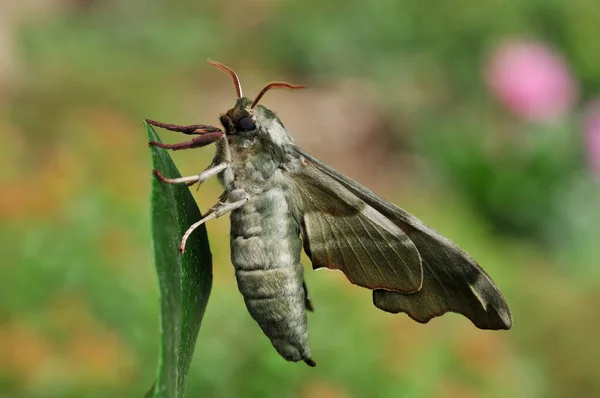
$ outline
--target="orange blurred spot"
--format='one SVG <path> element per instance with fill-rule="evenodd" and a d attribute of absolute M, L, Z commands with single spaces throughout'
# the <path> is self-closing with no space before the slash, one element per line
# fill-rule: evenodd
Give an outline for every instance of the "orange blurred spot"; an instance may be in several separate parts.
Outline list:
<path fill-rule="evenodd" d="M 133 243 L 131 238 L 130 231 L 122 228 L 112 228 L 108 229 L 103 229 L 98 231 L 100 234 L 98 241 L 98 247 L 96 252 L 100 254 L 105 259 L 107 264 L 112 265 L 124 263 L 121 260 L 126 257 L 126 255 L 132 247 Z"/>
<path fill-rule="evenodd" d="M 134 369 L 132 357 L 128 349 L 124 345 L 117 334 L 112 331 L 89 327 L 87 330 L 78 330 L 70 337 L 68 350 L 66 354 L 70 370 L 91 382 L 102 382 L 108 380 L 118 383 L 121 382 L 126 382 L 131 379 Z"/>
<path fill-rule="evenodd" d="M 467 385 L 464 383 L 460 383 L 455 380 L 446 379 L 439 382 L 436 387 L 435 392 L 430 396 L 441 398 L 477 398 L 481 397 L 481 393 L 477 391 L 472 387 Z"/>
<path fill-rule="evenodd" d="M 64 360 L 65 375 L 76 380 L 84 379 L 88 382 L 100 382 L 127 383 L 131 378 L 135 370 L 135 363 L 133 355 L 129 349 L 115 332 L 106 328 L 95 318 L 88 307 L 87 303 L 76 296 L 61 297 L 53 303 L 50 311 L 54 326 L 67 336 L 62 344 L 61 354 Z"/>
<path fill-rule="evenodd" d="M 301 394 L 301 397 L 306 398 L 347 398 L 352 396 L 340 386 L 328 382 L 318 381 L 309 384 L 304 388 Z"/>
<path fill-rule="evenodd" d="M 404 314 L 398 314 L 393 317 L 390 323 L 387 334 L 380 334 L 390 341 L 386 345 L 388 348 L 384 354 L 386 359 L 386 364 L 388 369 L 397 374 L 406 374 L 414 369 L 414 364 L 418 362 L 419 358 L 428 352 L 430 343 L 436 338 L 435 334 L 439 331 L 438 323 L 434 322 L 425 326 L 414 321 Z"/>
<path fill-rule="evenodd" d="M 141 121 L 131 118 L 111 109 L 97 108 L 81 109 L 73 122 L 79 125 L 86 125 L 86 132 L 90 147 L 84 150 L 91 152 L 94 171 L 94 182 L 107 188 L 115 197 L 129 197 L 140 198 L 148 193 L 143 191 L 148 185 L 151 174 L 150 158 L 145 131 Z M 148 152 L 146 159 L 138 154 Z"/>
<path fill-rule="evenodd" d="M 11 220 L 42 218 L 48 218 L 57 213 L 67 200 L 76 190 L 80 181 L 78 169 L 82 160 L 75 154 L 59 147 L 47 153 L 45 159 L 41 160 L 38 167 L 24 175 L 21 175 L 0 184 L 0 218 Z"/>
<path fill-rule="evenodd" d="M 82 325 L 90 325 L 94 324 L 95 320 L 88 307 L 87 303 L 81 298 L 75 295 L 68 296 L 61 296 L 55 299 L 50 305 L 49 311 L 53 326 L 60 332 L 64 333 L 68 333 L 82 327 Z"/>
<path fill-rule="evenodd" d="M 51 347 L 46 335 L 18 321 L 17 321 L 0 330 L 0 369 L 2 369 L 2 373 L 7 373 L 29 381 L 35 378 L 41 371 L 51 357 Z"/>
<path fill-rule="evenodd" d="M 475 372 L 486 376 L 491 374 L 500 367 L 504 367 L 511 356 L 511 349 L 501 332 L 479 330 L 471 325 L 466 325 L 453 336 L 453 347 L 460 360 Z"/>

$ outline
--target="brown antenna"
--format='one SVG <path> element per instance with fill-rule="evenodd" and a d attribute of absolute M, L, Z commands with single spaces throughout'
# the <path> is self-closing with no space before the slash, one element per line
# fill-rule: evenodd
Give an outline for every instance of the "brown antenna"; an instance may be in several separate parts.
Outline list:
<path fill-rule="evenodd" d="M 212 65 L 229 74 L 232 78 L 235 86 L 237 97 L 240 98 L 242 97 L 242 91 L 240 82 L 239 78 L 235 72 L 230 68 L 218 62 L 208 59 L 208 62 Z"/>
<path fill-rule="evenodd" d="M 252 109 L 256 106 L 259 101 L 267 91 L 273 88 L 277 88 L 298 89 L 308 87 L 305 85 L 294 85 L 289 83 L 283 82 L 271 82 L 265 86 L 257 96 L 253 102 L 250 107 L 250 109 Z"/>

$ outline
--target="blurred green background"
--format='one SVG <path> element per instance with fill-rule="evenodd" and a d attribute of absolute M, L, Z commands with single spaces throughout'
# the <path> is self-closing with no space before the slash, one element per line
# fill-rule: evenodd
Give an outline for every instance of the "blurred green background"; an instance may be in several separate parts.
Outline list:
<path fill-rule="evenodd" d="M 518 1 L 313 0 L 175 1 L 157 0 L 1 0 L 0 23 L 0 397 L 142 397 L 154 380 L 158 353 L 158 289 L 151 256 L 149 220 L 150 155 L 141 121 L 145 118 L 180 124 L 218 124 L 218 115 L 233 106 L 235 93 L 229 78 L 205 62 L 208 56 L 236 69 L 250 98 L 270 79 L 310 85 L 305 91 L 271 91 L 261 103 L 275 110 L 301 146 L 335 168 L 410 211 L 463 247 L 485 267 L 505 294 L 514 314 L 514 327 L 508 332 L 479 331 L 466 319 L 452 313 L 424 325 L 375 309 L 368 291 L 350 285 L 340 273 L 307 271 L 307 277 L 316 312 L 309 315 L 311 345 L 317 368 L 288 363 L 280 358 L 247 312 L 236 287 L 229 255 L 228 221 L 225 217 L 207 225 L 214 257 L 214 288 L 200 333 L 187 391 L 188 397 L 600 397 L 600 185 L 600 47 L 597 42 L 600 10 L 592 0 L 544 0 Z M 172 154 L 184 176 L 200 172 L 211 159 L 212 147 Z M 202 209 L 212 205 L 221 189 L 213 180 L 194 193 Z M 164 142 L 179 142 L 186 137 L 161 131 Z"/>

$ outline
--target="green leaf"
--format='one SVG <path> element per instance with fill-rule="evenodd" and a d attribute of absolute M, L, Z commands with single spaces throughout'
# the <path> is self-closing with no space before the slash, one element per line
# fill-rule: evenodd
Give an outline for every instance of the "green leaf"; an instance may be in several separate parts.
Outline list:
<path fill-rule="evenodd" d="M 210 294 L 212 283 L 212 259 L 205 226 L 196 229 L 189 238 L 184 255 L 179 252 L 181 238 L 189 226 L 201 218 L 201 213 L 186 184 L 177 185 L 164 183 L 153 177 L 151 199 L 151 220 L 154 256 L 156 269 L 159 281 L 161 309 L 160 322 L 161 341 L 156 382 L 146 397 L 161 398 L 174 398 L 183 397 L 188 373 L 202 319 Z M 166 150 L 152 146 L 153 167 L 169 178 L 178 178 L 180 174 Z M 145 126 L 149 140 L 161 141 L 154 130 L 147 122 Z"/>

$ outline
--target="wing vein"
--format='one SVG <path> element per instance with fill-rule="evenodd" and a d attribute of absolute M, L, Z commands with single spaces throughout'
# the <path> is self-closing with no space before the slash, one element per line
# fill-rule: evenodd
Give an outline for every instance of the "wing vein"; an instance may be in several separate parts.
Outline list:
<path fill-rule="evenodd" d="M 358 218 L 363 227 L 369 236 L 370 239 L 374 242 L 376 242 L 372 235 L 368 230 L 363 222 L 363 220 L 359 218 Z M 385 254 L 383 252 L 379 246 L 380 245 L 375 244 L 375 245 L 377 248 L 377 249 L 381 254 L 384 259 L 386 258 Z M 376 265 L 374 266 L 379 267 L 377 263 L 374 264 Z"/>
<path fill-rule="evenodd" d="M 357 254 L 357 253 L 353 246 L 348 240 L 348 238 L 344 235 L 345 238 L 356 259 L 357 264 L 360 266 L 368 281 L 369 278 L 369 274 L 368 274 L 364 264 L 362 262 Z M 343 219 L 350 228 L 352 231 L 356 240 L 362 244 L 362 242 L 360 242 L 360 237 L 354 233 L 354 231 L 349 223 L 346 218 L 341 217 L 340 219 Z M 385 278 L 382 273 L 383 280 L 384 279 L 385 281 Z M 380 273 L 381 275 L 381 271 L 379 271 Z"/>
<path fill-rule="evenodd" d="M 396 276 L 401 280 L 401 278 L 397 271 L 389 260 L 388 258 L 382 251 L 378 244 L 376 243 L 377 249 L 381 252 L 383 257 Z M 383 235 L 377 228 L 373 228 L 381 238 L 392 250 L 396 255 L 397 256 L 402 260 L 401 258 L 393 247 L 387 241 Z M 372 241 L 377 242 L 374 238 L 370 234 Z M 361 222 L 362 224 L 362 219 Z"/>
<path fill-rule="evenodd" d="M 347 268 L 348 267 L 350 263 L 346 261 L 346 258 L 343 253 L 344 252 L 341 248 L 340 243 L 341 239 L 337 238 L 337 234 L 333 233 L 333 228 L 337 229 L 344 238 L 345 239 L 347 244 L 353 252 L 355 257 L 357 261 L 356 262 L 360 264 L 360 268 L 363 272 L 365 276 L 366 280 L 368 280 L 368 275 L 363 265 L 359 262 L 355 252 L 347 238 L 339 229 L 338 227 L 327 218 L 328 222 L 328 223 L 333 235 L 336 235 L 336 239 L 335 240 L 343 259 L 345 268 Z"/>
<path fill-rule="evenodd" d="M 327 262 L 341 270 L 344 270 L 345 258 L 341 249 L 339 245 L 337 237 L 330 224 L 328 220 L 324 217 L 322 220 L 323 232 L 327 228 L 329 231 L 329 235 L 333 236 L 333 241 L 336 244 L 332 245 L 332 252 L 334 246 L 337 246 L 337 251 L 339 255 L 337 256 L 328 257 Z M 330 261 L 330 258 L 340 258 L 343 264 L 332 264 L 332 261 Z M 329 247 L 329 243 L 324 246 Z M 324 234 L 324 238 L 325 236 L 327 234 Z"/>
<path fill-rule="evenodd" d="M 364 244 L 360 238 L 360 236 L 356 233 L 351 224 L 351 223 L 346 220 L 345 221 L 348 226 L 356 237 L 358 242 L 359 242 L 362 247 L 364 251 L 370 259 L 373 265 L 377 270 L 381 276 L 383 281 L 387 283 L 387 279 L 384 274 L 379 267 L 376 261 L 374 260 L 369 251 Z M 359 215 L 358 219 L 363 227 L 363 228 L 368 235 L 368 232 L 361 219 Z"/>

